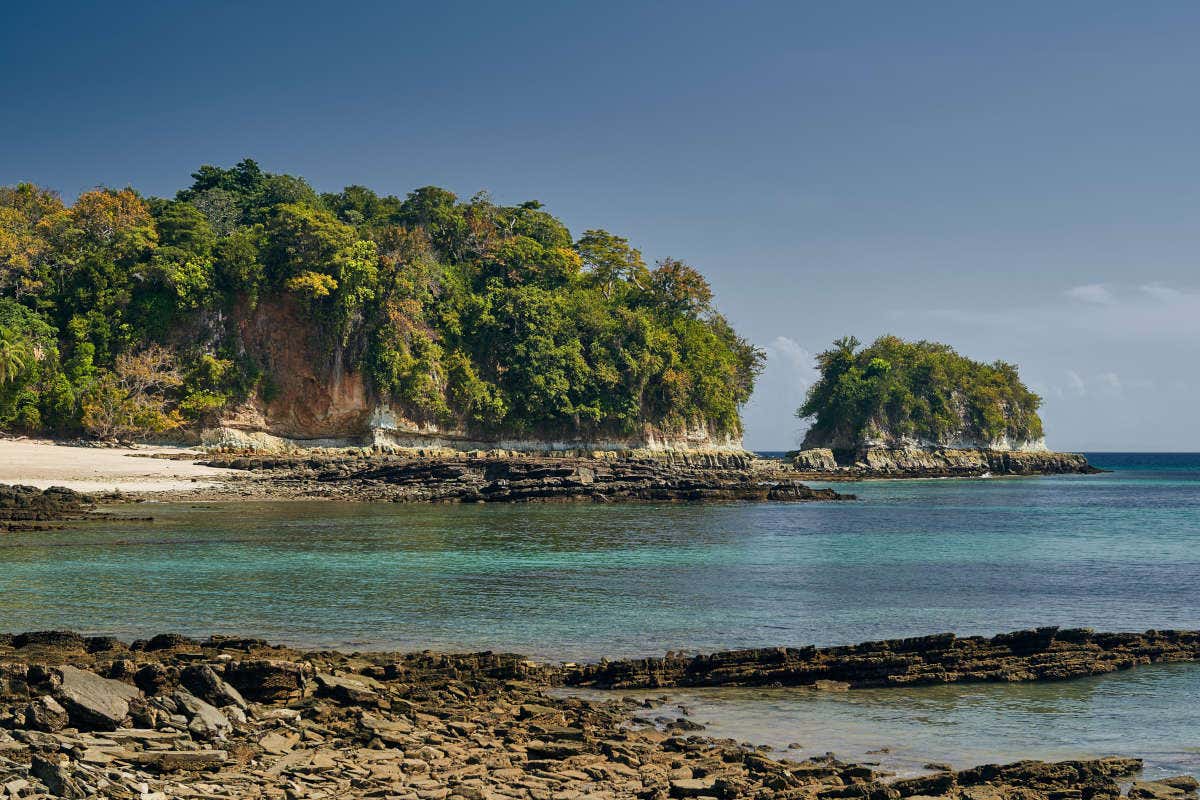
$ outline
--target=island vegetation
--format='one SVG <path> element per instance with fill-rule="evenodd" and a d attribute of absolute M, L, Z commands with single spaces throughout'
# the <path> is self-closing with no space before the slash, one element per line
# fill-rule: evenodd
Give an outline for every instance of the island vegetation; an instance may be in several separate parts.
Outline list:
<path fill-rule="evenodd" d="M 204 165 L 173 199 L 144 196 L 133 189 L 95 188 L 67 204 L 54 191 L 27 183 L 0 189 L 0 430 L 110 438 L 160 433 L 213 420 L 255 397 L 270 401 L 279 380 L 242 340 L 238 324 L 263 303 L 292 306 L 327 364 L 361 372 L 374 395 L 403 409 L 406 416 L 475 431 L 527 435 L 633 431 L 646 424 L 675 428 L 695 425 L 740 434 L 739 407 L 749 398 L 764 354 L 738 335 L 712 305 L 712 291 L 700 272 L 670 257 L 650 268 L 626 239 L 603 230 L 588 230 L 576 238 L 536 201 L 506 207 L 482 192 L 464 202 L 445 189 L 424 186 L 402 198 L 355 186 L 323 195 L 298 176 L 267 173 L 248 158 L 230 169 Z"/>
<path fill-rule="evenodd" d="M 1002 361 L 983 363 L 964 357 L 947 345 L 926 341 L 908 342 L 887 334 L 865 348 L 856 337 L 844 337 L 817 357 L 819 376 L 796 415 L 812 422 L 803 446 L 847 449 L 871 446 L 940 446 L 1017 447 L 1043 439 L 1042 423 L 1037 412 L 1041 399 L 1021 382 L 1016 366 Z"/>

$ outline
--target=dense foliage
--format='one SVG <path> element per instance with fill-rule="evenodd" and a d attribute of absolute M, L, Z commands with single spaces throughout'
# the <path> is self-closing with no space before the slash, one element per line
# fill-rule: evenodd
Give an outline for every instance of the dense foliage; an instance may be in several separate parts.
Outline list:
<path fill-rule="evenodd" d="M 840 340 L 818 356 L 819 380 L 812 386 L 798 416 L 814 420 L 805 441 L 806 446 L 856 447 L 868 441 L 899 445 L 906 440 L 932 444 L 963 442 L 989 444 L 1006 440 L 1011 444 L 1042 438 L 1042 424 L 1037 412 L 1041 399 L 1022 384 L 1015 366 L 1001 361 L 986 365 L 960 355 L 947 345 L 924 341 L 908 343 L 894 336 L 883 336 L 867 347 L 859 349 L 860 342 L 852 336 Z"/>
<path fill-rule="evenodd" d="M 328 361 L 361 368 L 374 392 L 412 418 L 482 432 L 540 435 L 638 432 L 645 423 L 668 429 L 703 424 L 716 431 L 739 432 L 739 408 L 749 397 L 763 357 L 711 308 L 712 293 L 701 274 L 669 258 L 650 268 L 624 238 L 589 229 L 578 240 L 537 202 L 502 207 L 482 193 L 463 203 L 447 190 L 425 186 L 400 199 L 353 185 L 337 193 L 319 194 L 301 178 L 265 173 L 250 159 L 229 169 L 203 166 L 173 200 L 143 197 L 132 189 L 88 191 L 67 207 L 55 193 L 29 184 L 0 188 L 0 429 L 126 437 L 206 420 L 257 395 L 269 400 L 276 380 L 239 339 L 237 323 L 263 304 L 292 304 L 311 322 L 311 335 Z"/>

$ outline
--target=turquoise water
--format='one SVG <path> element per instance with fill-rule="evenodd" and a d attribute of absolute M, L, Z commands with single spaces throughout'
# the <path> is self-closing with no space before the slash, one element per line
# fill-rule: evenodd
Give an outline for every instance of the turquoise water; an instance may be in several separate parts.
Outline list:
<path fill-rule="evenodd" d="M 1026 759 L 1054 760 L 1116 755 L 1144 758 L 1146 778 L 1183 774 L 1200 775 L 1200 733 L 1195 699 L 1200 693 L 1200 670 L 1193 665 L 1156 665 L 1121 674 L 1060 683 L 971 686 L 943 686 L 822 693 L 793 689 L 679 691 L 642 714 L 652 719 L 661 716 L 673 719 L 683 715 L 706 726 L 705 734 L 769 745 L 783 755 L 802 758 L 831 751 L 844 760 L 875 763 L 900 775 L 918 774 L 930 762 L 948 763 L 957 768 Z M 662 692 L 629 694 L 656 699 Z"/>
<path fill-rule="evenodd" d="M 985 634 L 1047 624 L 1117 630 L 1200 627 L 1200 456 L 1095 454 L 1094 463 L 1117 470 L 1107 475 L 839 484 L 863 498 L 859 502 L 812 504 L 423 506 L 312 503 L 170 504 L 137 507 L 132 513 L 155 515 L 154 523 L 97 523 L 72 531 L 0 536 L 0 629 L 13 631 L 63 627 L 130 638 L 162 632 L 249 634 L 292 644 L 365 649 L 460 648 L 512 650 L 549 659 L 589 659 L 781 644 L 832 644 L 945 631 Z M 1023 753 L 1022 746 L 1114 751 L 1113 736 L 1132 748 L 1182 751 L 1164 761 L 1188 770 L 1196 715 L 1178 714 L 1196 707 L 1197 670 L 1116 677 L 1080 700 L 1076 686 L 961 688 L 839 698 L 742 693 L 744 720 L 762 718 L 761 733 L 814 726 L 830 739 L 862 730 L 921 744 L 923 757 L 939 759 L 911 729 L 960 742 L 957 752 Z M 1145 712 L 1157 702 L 1167 716 L 1155 723 Z M 733 725 L 740 714 L 721 713 Z"/>

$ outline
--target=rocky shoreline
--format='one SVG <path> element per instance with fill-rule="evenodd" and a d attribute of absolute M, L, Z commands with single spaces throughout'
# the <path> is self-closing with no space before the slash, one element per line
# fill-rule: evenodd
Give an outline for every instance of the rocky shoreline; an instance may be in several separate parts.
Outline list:
<path fill-rule="evenodd" d="M 245 471 L 252 479 L 227 483 L 226 493 L 242 497 L 293 497 L 408 502 L 653 501 L 806 501 L 854 499 L 830 489 L 812 489 L 799 481 L 797 475 L 780 462 L 765 463 L 747 455 L 722 453 L 632 457 L 615 454 L 584 456 L 538 456 L 510 453 L 469 453 L 415 455 L 349 450 L 280 454 L 217 454 L 201 463 L 207 466 Z"/>
<path fill-rule="evenodd" d="M 169 798 L 402 798 L 406 800 L 571 800 L 619 798 L 772 798 L 896 800 L 907 797 L 958 800 L 1097 800 L 1120 797 L 1175 800 L 1195 797 L 1197 782 L 1191 776 L 1129 783 L 1141 767 L 1140 759 L 1116 758 L 1050 763 L 1031 761 L 958 770 L 931 765 L 928 775 L 898 779 L 869 765 L 846 763 L 829 754 L 798 760 L 778 758 L 752 744 L 706 737 L 684 717 L 652 725 L 635 721 L 643 702 L 628 698 L 589 700 L 549 692 L 573 670 L 536 664 L 515 655 L 300 652 L 250 639 L 215 637 L 202 642 L 167 634 L 127 645 L 112 638 L 44 632 L 0 636 L 0 798 L 128 798 L 162 800 Z"/>
<path fill-rule="evenodd" d="M 53 487 L 43 490 L 28 486 L 0 484 L 0 531 L 42 530 L 48 528 L 47 522 L 74 521 L 83 519 L 96 508 L 97 498 L 60 487 Z"/>
<path fill-rule="evenodd" d="M 1043 450 L 999 450 L 976 448 L 863 447 L 851 450 L 836 450 L 828 448 L 812 448 L 789 453 L 788 458 L 792 467 L 805 479 L 924 478 L 1051 475 L 1060 474 L 1096 474 L 1104 471 L 1090 465 L 1084 455 Z"/>
<path fill-rule="evenodd" d="M 951 633 L 827 648 L 764 648 L 691 656 L 669 654 L 665 657 L 612 661 L 582 666 L 564 673 L 564 682 L 570 686 L 610 689 L 652 689 L 672 687 L 800 686 L 825 689 L 838 689 L 959 683 L 1046 681 L 1100 675 L 1151 663 L 1200 662 L 1200 631 L 1148 631 L 1140 633 L 1102 633 L 1087 629 L 1046 627 L 990 637 L 959 637 Z"/>

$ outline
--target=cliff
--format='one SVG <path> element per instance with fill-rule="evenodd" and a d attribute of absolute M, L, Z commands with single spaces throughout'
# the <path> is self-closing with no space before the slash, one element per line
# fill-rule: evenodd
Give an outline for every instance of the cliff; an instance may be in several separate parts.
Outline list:
<path fill-rule="evenodd" d="M 355 367 L 356 359 L 345 347 L 323 341 L 306 320 L 302 305 L 278 297 L 237 311 L 232 319 L 237 340 L 245 356 L 260 366 L 269 381 L 270 392 L 254 394 L 241 404 L 226 409 L 200 432 L 203 445 L 213 448 L 282 452 L 313 447 L 372 447 L 381 449 L 551 451 L 743 452 L 740 434 L 703 420 L 673 424 L 642 422 L 634 432 L 618 433 L 565 428 L 544 431 L 506 431 L 502 427 L 472 426 L 463 417 L 439 418 L 410 403 L 383 396 L 364 369 Z"/>

